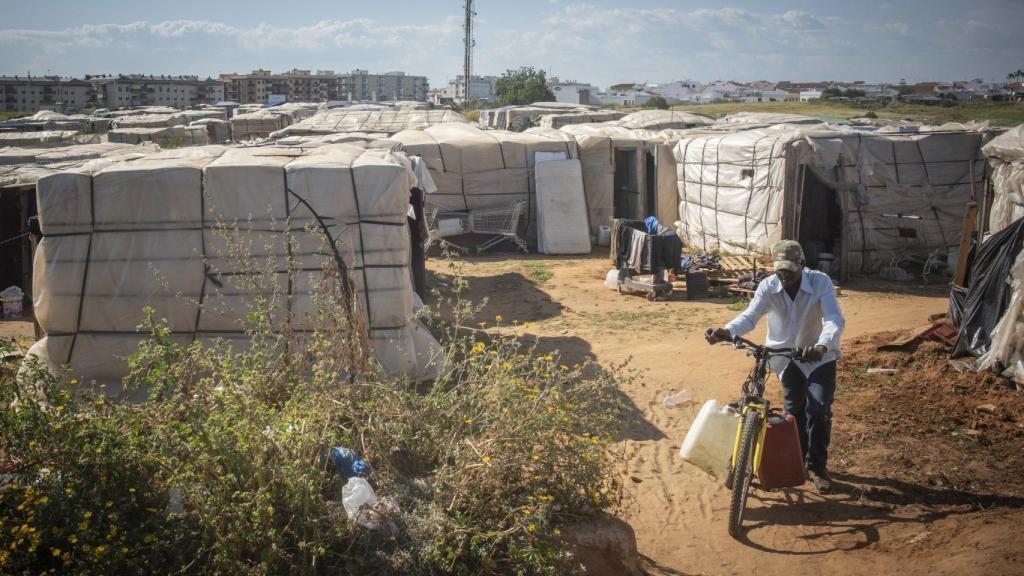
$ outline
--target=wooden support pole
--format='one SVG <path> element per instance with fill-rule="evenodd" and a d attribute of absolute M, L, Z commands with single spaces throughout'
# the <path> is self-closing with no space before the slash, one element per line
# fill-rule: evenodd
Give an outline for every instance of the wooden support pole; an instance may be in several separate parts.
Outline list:
<path fill-rule="evenodd" d="M 954 284 L 958 286 L 965 287 L 965 280 L 967 272 L 966 268 L 968 255 L 978 213 L 978 206 L 977 202 L 969 202 L 964 217 L 962 235 L 954 279 Z"/>

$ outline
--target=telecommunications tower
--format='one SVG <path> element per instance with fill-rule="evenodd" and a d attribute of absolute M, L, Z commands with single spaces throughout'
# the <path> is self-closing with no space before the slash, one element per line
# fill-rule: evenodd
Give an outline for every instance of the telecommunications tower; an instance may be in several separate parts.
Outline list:
<path fill-rule="evenodd" d="M 476 14 L 473 5 L 473 0 L 464 0 L 464 7 L 465 12 L 464 31 L 464 73 L 463 96 L 463 105 L 467 105 L 470 100 L 470 90 L 472 71 L 472 50 L 475 45 L 475 41 L 473 37 L 473 19 Z"/>

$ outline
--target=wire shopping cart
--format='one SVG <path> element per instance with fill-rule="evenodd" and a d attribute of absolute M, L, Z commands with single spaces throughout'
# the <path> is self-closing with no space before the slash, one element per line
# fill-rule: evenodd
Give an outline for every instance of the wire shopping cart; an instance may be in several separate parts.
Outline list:
<path fill-rule="evenodd" d="M 527 242 L 518 235 L 518 227 L 521 214 L 526 205 L 526 200 L 521 200 L 508 207 L 479 209 L 467 211 L 442 211 L 433 206 L 427 213 L 428 238 L 424 245 L 424 251 L 428 250 L 435 243 L 453 247 L 463 252 L 468 252 L 471 248 L 446 240 L 447 236 L 470 233 L 489 235 L 491 237 L 473 248 L 476 253 L 481 253 L 505 240 L 512 240 L 524 253 L 528 252 Z"/>

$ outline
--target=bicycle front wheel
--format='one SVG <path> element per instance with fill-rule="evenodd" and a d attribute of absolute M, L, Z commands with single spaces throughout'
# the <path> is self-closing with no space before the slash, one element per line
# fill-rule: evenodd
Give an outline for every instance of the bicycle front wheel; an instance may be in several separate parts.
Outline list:
<path fill-rule="evenodd" d="M 733 467 L 732 490 L 728 521 L 728 530 L 730 535 L 735 538 L 739 537 L 748 494 L 753 475 L 754 455 L 762 423 L 762 414 L 756 410 L 749 410 L 744 420 L 737 459 Z"/>

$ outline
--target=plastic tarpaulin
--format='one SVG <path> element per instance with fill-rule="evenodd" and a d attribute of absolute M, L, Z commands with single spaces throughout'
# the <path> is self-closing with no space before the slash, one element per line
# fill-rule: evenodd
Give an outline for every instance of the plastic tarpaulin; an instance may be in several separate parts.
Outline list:
<path fill-rule="evenodd" d="M 207 129 L 203 126 L 185 126 L 177 125 L 169 127 L 145 128 L 123 128 L 110 130 L 107 135 L 109 142 L 128 144 L 140 144 L 146 142 L 152 142 L 163 147 L 198 146 L 210 144 Z"/>
<path fill-rule="evenodd" d="M 1011 378 L 1019 385 L 1024 385 L 1024 249 L 1018 252 L 1010 274 L 1011 295 L 1006 310 L 991 331 L 989 349 L 979 360 L 979 366 L 983 369 L 993 370 L 1001 373 L 1004 377 Z"/>
<path fill-rule="evenodd" d="M 404 130 L 421 129 L 444 123 L 467 123 L 466 118 L 459 113 L 449 110 L 357 110 L 349 108 L 338 108 L 328 110 L 296 123 L 273 134 L 273 138 L 301 135 L 329 134 L 351 132 L 394 134 Z"/>
<path fill-rule="evenodd" d="M 968 281 L 968 291 L 953 357 L 970 355 L 981 357 L 989 351 L 994 328 L 1007 309 L 1012 291 L 1011 273 L 1024 241 L 1024 218 L 984 240 L 972 264 Z"/>
<path fill-rule="evenodd" d="M 1024 216 L 1024 123 L 995 138 L 982 148 L 982 153 L 987 157 L 990 168 L 990 178 L 992 185 L 993 197 L 989 215 L 989 230 L 993 232 L 1003 229 L 1011 223 Z"/>
<path fill-rule="evenodd" d="M 715 119 L 704 115 L 689 112 L 666 110 L 649 110 L 631 113 L 611 124 L 631 129 L 657 130 L 674 129 L 686 129 L 715 124 Z"/>
<path fill-rule="evenodd" d="M 826 186 L 847 195 L 849 202 L 844 204 L 846 224 L 847 271 L 858 273 L 871 272 L 903 253 L 944 253 L 959 246 L 963 215 L 972 191 L 980 191 L 984 167 L 979 150 L 991 133 L 978 129 L 949 132 L 928 131 L 912 134 L 870 134 L 832 127 L 780 125 L 767 128 L 744 129 L 742 123 L 732 132 L 724 127 L 691 131 L 675 146 L 680 200 L 678 230 L 688 246 L 737 254 L 764 253 L 785 234 L 795 234 L 785 226 L 795 227 L 804 191 L 799 173 L 804 166 Z"/>
<path fill-rule="evenodd" d="M 789 143 L 803 135 L 797 128 L 780 126 L 768 129 L 758 129 L 712 134 L 700 134 L 681 140 L 674 149 L 677 166 L 678 195 L 679 199 L 677 231 L 686 245 L 708 251 L 718 250 L 734 254 L 765 253 L 772 244 L 782 239 L 781 221 L 786 181 L 785 150 Z"/>
<path fill-rule="evenodd" d="M 577 147 L 572 138 L 558 131 L 550 130 L 542 134 L 518 133 L 495 130 L 484 131 L 474 125 L 463 123 L 438 124 L 422 130 L 405 130 L 394 135 L 391 139 L 402 144 L 407 154 L 421 156 L 437 188 L 437 192 L 427 195 L 425 202 L 442 210 L 469 210 L 485 208 L 506 208 L 521 200 L 528 201 L 527 237 L 535 237 L 537 208 L 534 172 L 537 153 L 562 153 L 567 159 L 578 158 Z"/>
<path fill-rule="evenodd" d="M 437 343 L 423 327 L 411 319 L 414 298 L 409 269 L 410 250 L 406 211 L 414 178 L 405 155 L 348 145 L 333 145 L 308 151 L 274 148 L 232 149 L 216 146 L 176 149 L 125 162 L 91 164 L 41 178 L 37 188 L 42 236 L 34 262 L 33 300 L 38 320 L 46 335 L 31 351 L 55 365 L 67 363 L 83 381 L 114 382 L 127 373 L 123 358 L 144 337 L 136 333 L 144 306 L 153 307 L 156 317 L 165 319 L 175 336 L 184 342 L 222 338 L 244 345 L 243 323 L 254 297 L 288 292 L 273 327 L 300 333 L 314 328 L 315 301 L 330 253 L 306 227 L 314 223 L 313 213 L 293 199 L 300 195 L 330 224 L 337 246 L 350 271 L 376 356 L 387 371 L 413 379 L 434 377 Z M 253 282 L 252 265 L 261 270 L 262 283 Z"/>

